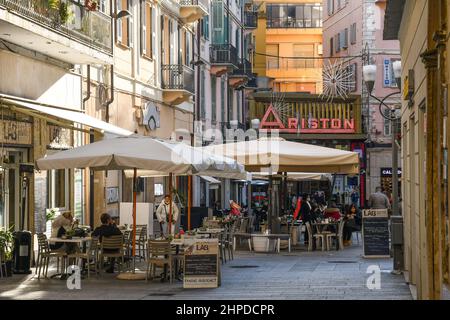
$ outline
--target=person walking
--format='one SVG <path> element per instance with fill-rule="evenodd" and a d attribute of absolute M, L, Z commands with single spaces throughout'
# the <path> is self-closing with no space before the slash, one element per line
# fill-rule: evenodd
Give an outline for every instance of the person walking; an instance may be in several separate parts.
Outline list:
<path fill-rule="evenodd" d="M 368 202 L 369 208 L 374 209 L 390 209 L 391 207 L 390 201 L 388 197 L 382 192 L 382 188 L 377 186 L 376 191 L 376 192 L 371 194 Z"/>
<path fill-rule="evenodd" d="M 162 236 L 169 233 L 167 229 L 168 229 L 169 216 L 170 210 L 170 196 L 166 194 L 164 198 L 158 207 L 156 211 L 156 215 L 159 223 L 160 223 Z M 172 200 L 172 217 L 170 234 L 173 235 L 175 234 L 175 227 L 177 223 L 179 214 L 178 206 L 177 208 L 176 204 Z"/>

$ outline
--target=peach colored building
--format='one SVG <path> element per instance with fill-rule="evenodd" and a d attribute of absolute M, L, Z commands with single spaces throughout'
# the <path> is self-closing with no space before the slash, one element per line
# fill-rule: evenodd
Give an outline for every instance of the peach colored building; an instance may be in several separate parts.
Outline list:
<path fill-rule="evenodd" d="M 367 182 L 366 195 L 369 196 L 374 190 L 376 186 L 381 185 L 389 192 L 390 186 L 390 177 L 382 177 L 383 168 L 392 168 L 391 154 L 391 134 L 390 121 L 385 120 L 379 112 L 379 104 L 373 99 L 369 99 L 363 82 L 362 73 L 363 59 L 358 57 L 362 55 L 363 51 L 368 49 L 370 64 L 377 64 L 377 78 L 373 93 L 376 97 L 383 98 L 389 94 L 398 91 L 393 75 L 392 62 L 400 59 L 399 41 L 383 40 L 384 18 L 386 1 L 366 0 L 323 0 L 323 42 L 324 56 L 331 57 L 330 61 L 334 61 L 333 57 L 342 57 L 344 61 L 349 61 L 348 65 L 354 74 L 353 79 L 355 83 L 350 92 L 352 94 L 361 95 L 363 106 L 364 127 L 368 137 L 366 144 L 366 172 Z M 399 95 L 386 100 L 387 104 L 400 103 Z"/>
<path fill-rule="evenodd" d="M 322 5 L 313 0 L 297 0 L 291 1 L 271 0 L 261 4 L 259 11 L 259 16 L 258 28 L 255 34 L 257 47 L 254 67 L 259 76 L 266 76 L 273 79 L 272 86 L 274 90 L 281 92 L 304 92 L 314 94 L 322 92 L 322 59 L 302 59 L 302 57 L 322 57 Z"/>

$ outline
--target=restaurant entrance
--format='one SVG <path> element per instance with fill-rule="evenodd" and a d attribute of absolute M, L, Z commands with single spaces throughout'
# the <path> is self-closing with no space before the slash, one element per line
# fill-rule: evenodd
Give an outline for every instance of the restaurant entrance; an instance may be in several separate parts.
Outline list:
<path fill-rule="evenodd" d="M 20 213 L 23 205 L 27 205 L 21 203 L 22 195 L 22 183 L 19 168 L 20 163 L 24 163 L 27 162 L 27 152 L 23 149 L 16 149 L 6 148 L 0 166 L 0 227 L 5 227 L 9 228 L 14 227 L 14 231 L 19 229 L 23 222 Z"/>

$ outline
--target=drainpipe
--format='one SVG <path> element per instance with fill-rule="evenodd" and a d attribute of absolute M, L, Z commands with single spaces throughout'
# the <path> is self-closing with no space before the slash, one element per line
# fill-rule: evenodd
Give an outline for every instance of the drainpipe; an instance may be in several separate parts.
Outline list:
<path fill-rule="evenodd" d="M 87 65 L 87 94 L 85 98 L 83 98 L 82 102 L 82 106 L 84 112 L 85 110 L 85 103 L 90 99 L 91 95 L 91 80 L 90 65 Z"/>
<path fill-rule="evenodd" d="M 112 103 L 114 100 L 114 66 L 112 65 L 109 67 L 111 68 L 110 75 L 110 97 L 108 101 L 107 101 L 105 105 L 106 109 L 105 120 L 107 122 L 109 122 L 109 108 Z"/>

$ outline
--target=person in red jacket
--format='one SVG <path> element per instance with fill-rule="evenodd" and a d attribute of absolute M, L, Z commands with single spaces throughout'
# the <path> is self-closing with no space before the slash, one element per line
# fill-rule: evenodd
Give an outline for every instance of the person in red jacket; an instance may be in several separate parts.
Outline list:
<path fill-rule="evenodd" d="M 326 218 L 330 218 L 336 220 L 340 220 L 341 218 L 341 214 L 340 209 L 336 206 L 335 202 L 330 202 L 330 206 L 325 210 L 324 217 Z"/>
<path fill-rule="evenodd" d="M 296 207 L 294 212 L 294 216 L 293 219 L 296 220 L 297 220 L 299 215 L 302 203 L 302 198 L 299 196 L 297 199 Z"/>

